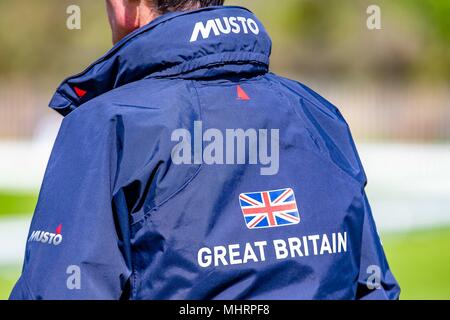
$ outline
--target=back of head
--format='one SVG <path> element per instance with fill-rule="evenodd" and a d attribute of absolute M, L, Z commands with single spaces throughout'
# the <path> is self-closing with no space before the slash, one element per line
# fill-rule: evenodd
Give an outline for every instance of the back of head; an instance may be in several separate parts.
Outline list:
<path fill-rule="evenodd" d="M 116 43 L 133 31 L 151 22 L 151 21 L 164 14 L 177 11 L 182 11 L 193 10 L 213 6 L 219 6 L 224 4 L 225 0 L 107 0 L 108 17 L 110 22 L 113 38 L 113 43 Z"/>

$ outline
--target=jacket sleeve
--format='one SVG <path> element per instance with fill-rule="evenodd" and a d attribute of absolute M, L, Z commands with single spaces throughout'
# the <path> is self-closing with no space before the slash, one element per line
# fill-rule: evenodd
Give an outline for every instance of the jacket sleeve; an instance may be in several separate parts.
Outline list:
<path fill-rule="evenodd" d="M 360 273 L 358 281 L 357 294 L 357 299 L 362 300 L 395 300 L 399 299 L 400 292 L 400 288 L 393 275 L 389 267 L 376 227 L 368 200 L 364 192 L 364 225 L 362 233 L 361 253 L 360 264 Z"/>
<path fill-rule="evenodd" d="M 351 151 L 356 162 L 354 166 L 359 168 L 359 172 L 358 179 L 361 184 L 362 210 L 361 214 L 363 217 L 363 226 L 361 242 L 360 263 L 360 268 L 357 286 L 356 299 L 361 300 L 399 300 L 400 288 L 390 269 L 376 226 L 366 192 L 364 191 L 367 184 L 367 177 L 361 161 L 351 133 L 347 123 L 341 113 L 337 110 L 338 117 L 345 125 L 348 139 L 346 139 L 349 143 L 346 149 Z"/>
<path fill-rule="evenodd" d="M 364 190 L 367 183 L 367 178 L 357 150 L 349 127 L 346 121 L 338 109 L 309 88 L 303 86 L 304 93 L 308 94 L 308 98 L 315 102 L 314 105 L 309 105 L 309 108 L 304 108 L 305 116 L 313 120 L 319 128 L 316 133 L 325 142 L 327 150 L 332 150 L 329 153 L 331 160 L 339 166 L 357 181 L 360 187 L 357 198 L 361 200 L 361 209 L 358 213 L 363 221 L 363 227 L 361 241 L 360 245 L 359 274 L 357 281 L 356 299 L 398 299 L 400 294 L 400 289 L 389 267 L 376 227 L 367 197 Z"/>
<path fill-rule="evenodd" d="M 344 151 L 345 157 L 353 160 L 349 161 L 359 174 L 355 175 L 361 186 L 361 193 L 359 197 L 362 203 L 360 215 L 363 220 L 363 225 L 361 241 L 360 264 L 359 275 L 357 283 L 356 299 L 371 300 L 386 300 L 384 299 L 394 300 L 399 299 L 400 292 L 400 288 L 391 271 L 380 239 L 365 190 L 367 183 L 367 177 L 361 161 L 350 130 L 346 121 L 340 112 L 336 109 L 336 113 L 338 118 L 344 126 L 343 130 L 346 143 L 339 144 L 339 149 Z"/>
<path fill-rule="evenodd" d="M 9 299 L 62 299 L 66 300 L 117 299 L 126 296 L 129 287 L 130 271 L 128 240 L 128 218 L 116 210 L 112 198 L 112 192 L 116 175 L 118 153 L 116 124 L 114 119 L 107 119 L 92 112 L 88 115 L 84 110 L 76 110 L 64 120 L 56 141 L 46 172 L 37 207 L 31 224 L 22 274 Z"/>

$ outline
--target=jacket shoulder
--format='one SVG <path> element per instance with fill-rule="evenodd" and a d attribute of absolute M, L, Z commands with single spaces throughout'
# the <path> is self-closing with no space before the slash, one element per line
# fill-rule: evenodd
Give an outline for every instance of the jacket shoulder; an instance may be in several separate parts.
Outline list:
<path fill-rule="evenodd" d="M 316 92 L 300 82 L 278 76 L 274 74 L 269 74 L 270 79 L 279 84 L 283 95 L 287 97 L 296 110 L 297 113 L 322 147 L 322 153 L 341 169 L 360 183 L 365 186 L 367 179 L 353 139 L 349 125 L 337 107 Z"/>
<path fill-rule="evenodd" d="M 304 84 L 298 81 L 279 76 L 274 74 L 270 74 L 270 78 L 274 81 L 278 82 L 282 87 L 297 97 L 302 99 L 307 102 L 312 106 L 319 109 L 329 115 L 335 118 L 341 116 L 339 109 L 332 103 L 319 94 L 315 91 Z"/>

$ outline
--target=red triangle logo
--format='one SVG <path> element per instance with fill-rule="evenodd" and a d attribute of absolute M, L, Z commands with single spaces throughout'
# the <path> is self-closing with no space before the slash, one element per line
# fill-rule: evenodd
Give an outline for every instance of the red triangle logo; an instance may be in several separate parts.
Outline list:
<path fill-rule="evenodd" d="M 251 99 L 250 98 L 248 95 L 239 84 L 237 87 L 237 90 L 238 100 L 243 100 L 247 101 Z"/>
<path fill-rule="evenodd" d="M 56 229 L 56 234 L 61 234 L 62 230 L 62 224 L 60 224 Z"/>
<path fill-rule="evenodd" d="M 77 87 L 74 87 L 74 90 L 75 92 L 79 98 L 83 98 L 87 93 L 88 92 Z"/>

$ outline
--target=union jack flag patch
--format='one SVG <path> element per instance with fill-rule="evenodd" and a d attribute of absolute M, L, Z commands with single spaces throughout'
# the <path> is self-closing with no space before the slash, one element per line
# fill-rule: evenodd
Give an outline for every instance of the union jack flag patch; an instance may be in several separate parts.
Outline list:
<path fill-rule="evenodd" d="M 300 222 L 300 216 L 298 210 L 294 192 L 291 188 L 277 190 L 248 193 L 244 193 L 239 196 L 240 204 L 246 225 L 250 229 L 271 228 L 299 224 Z"/>

